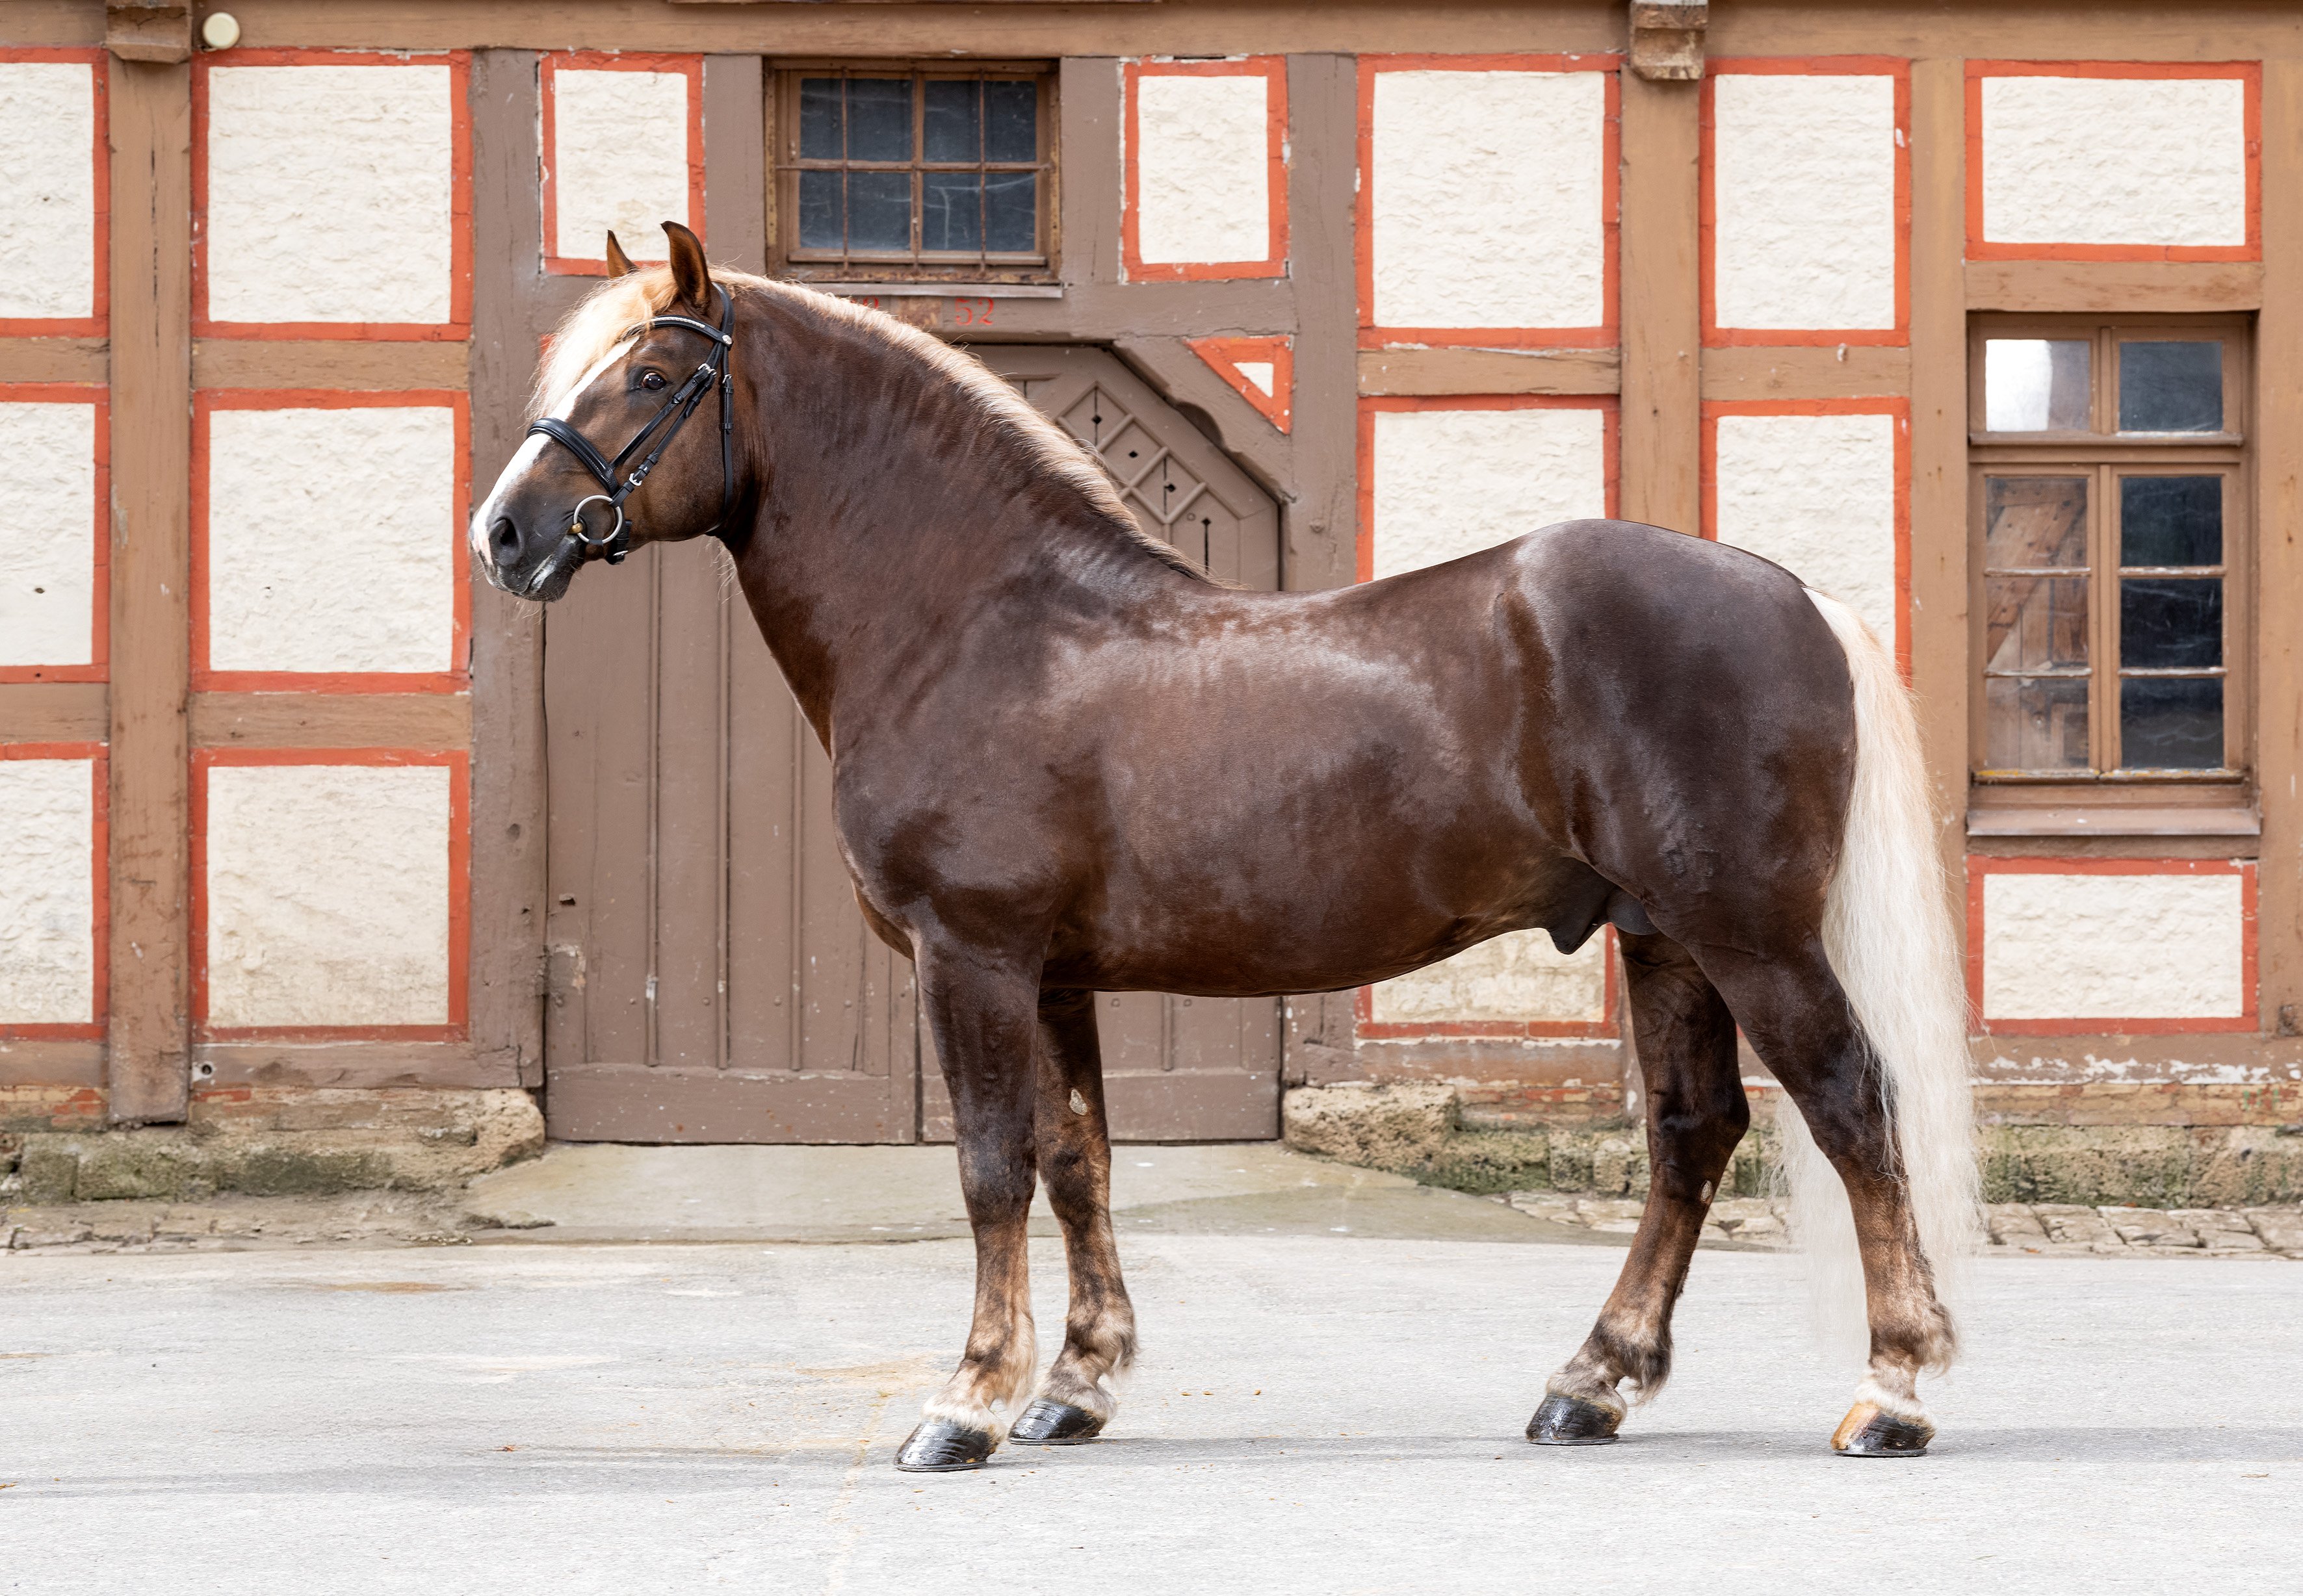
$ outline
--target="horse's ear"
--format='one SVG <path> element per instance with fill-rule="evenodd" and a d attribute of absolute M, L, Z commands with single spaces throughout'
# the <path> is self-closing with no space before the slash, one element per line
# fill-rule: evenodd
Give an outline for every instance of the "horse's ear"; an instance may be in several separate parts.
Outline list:
<path fill-rule="evenodd" d="M 712 307 L 711 279 L 701 241 L 684 225 L 668 220 L 662 224 L 669 240 L 671 271 L 679 300 L 707 312 Z"/>
<path fill-rule="evenodd" d="M 622 248 L 612 230 L 609 230 L 606 236 L 606 252 L 607 275 L 612 279 L 632 273 L 637 268 Z"/>

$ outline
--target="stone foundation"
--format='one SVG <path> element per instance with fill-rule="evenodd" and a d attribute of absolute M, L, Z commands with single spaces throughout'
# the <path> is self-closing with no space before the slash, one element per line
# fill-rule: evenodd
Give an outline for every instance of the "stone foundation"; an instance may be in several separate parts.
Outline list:
<path fill-rule="evenodd" d="M 101 1096 L 85 1115 L 76 1099 L 26 1101 L 35 1088 L 16 1088 L 13 1098 L 0 1097 L 0 1110 L 14 1110 L 0 1137 L 0 1197 L 31 1205 L 110 1199 L 156 1199 L 193 1202 L 226 1191 L 257 1196 L 308 1196 L 373 1189 L 433 1190 L 541 1152 L 544 1140 L 544 1120 L 530 1094 L 518 1089 L 464 1090 L 403 1088 L 388 1091 L 231 1087 L 195 1094 L 184 1125 L 104 1130 Z"/>
<path fill-rule="evenodd" d="M 1420 1081 L 1299 1088 L 1287 1093 L 1282 1120 L 1289 1145 L 1349 1163 L 1405 1174 L 1430 1184 L 1483 1194 L 1530 1191 L 1587 1192 L 1616 1198 L 1643 1198 L 1649 1184 L 1645 1130 L 1624 1120 L 1548 1122 L 1522 1107 L 1502 1112 L 1469 1104 L 1448 1085 Z M 2014 1123 L 1993 1121 L 1987 1113 L 1977 1136 L 1987 1202 L 2172 1208 L 2231 1208 L 2303 1201 L 2303 1127 L 2254 1124 Z M 1772 1094 L 1755 1094 L 1753 1129 L 1739 1147 L 1722 1186 L 1723 1197 L 1758 1197 L 1768 1193 L 1774 1141 Z"/>

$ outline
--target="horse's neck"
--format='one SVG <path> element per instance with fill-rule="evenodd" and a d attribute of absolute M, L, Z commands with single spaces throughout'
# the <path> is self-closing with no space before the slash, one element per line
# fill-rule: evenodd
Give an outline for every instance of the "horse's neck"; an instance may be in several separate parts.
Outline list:
<path fill-rule="evenodd" d="M 769 646 L 814 727 L 829 746 L 838 705 L 887 691 L 900 702 L 903 680 L 937 668 L 983 626 L 1008 628 L 1130 602 L 1150 590 L 1185 581 L 1118 527 L 1084 494 L 1017 454 L 982 458 L 970 396 L 957 387 L 922 391 L 913 372 L 858 370 L 853 363 L 799 359 L 781 363 L 793 378 L 759 398 L 772 440 L 771 476 L 753 535 L 737 555 L 738 577 Z"/>

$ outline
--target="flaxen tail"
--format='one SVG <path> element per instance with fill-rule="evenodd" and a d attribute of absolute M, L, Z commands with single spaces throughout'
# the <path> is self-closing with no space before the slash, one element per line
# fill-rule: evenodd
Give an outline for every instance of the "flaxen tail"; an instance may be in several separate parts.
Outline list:
<path fill-rule="evenodd" d="M 1810 594 L 1846 653 L 1853 686 L 1859 742 L 1842 859 L 1828 893 L 1824 931 L 1827 956 L 1880 1064 L 1877 1087 L 1896 1131 L 1911 1209 L 1941 1298 L 1952 1299 L 1977 1241 L 1979 1196 L 1967 1031 L 1967 1004 L 1912 704 L 1894 659 L 1861 618 L 1843 604 L 1810 590 Z M 1779 1108 L 1780 1157 L 1790 1189 L 1793 1234 L 1808 1256 L 1818 1305 L 1835 1340 L 1864 1323 L 1861 1266 L 1844 1186 L 1787 1100 Z"/>

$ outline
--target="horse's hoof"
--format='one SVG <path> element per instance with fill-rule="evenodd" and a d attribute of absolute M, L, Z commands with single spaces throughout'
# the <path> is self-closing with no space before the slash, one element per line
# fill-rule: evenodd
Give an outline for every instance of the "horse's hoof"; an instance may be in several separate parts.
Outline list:
<path fill-rule="evenodd" d="M 1934 1427 L 1924 1421 L 1915 1422 L 1897 1417 L 1868 1402 L 1859 1402 L 1850 1410 L 1832 1437 L 1832 1448 L 1838 1456 L 1862 1457 L 1913 1457 L 1923 1456 L 1935 1434 Z"/>
<path fill-rule="evenodd" d="M 1045 1399 L 1034 1399 L 1010 1428 L 1009 1441 L 1027 1445 L 1075 1445 L 1094 1440 L 1101 1432 L 1106 1420 L 1073 1405 Z"/>
<path fill-rule="evenodd" d="M 1526 1439 L 1538 1445 L 1564 1446 L 1601 1445 L 1615 1441 L 1622 1415 L 1599 1405 L 1557 1393 L 1548 1394 L 1527 1426 Z"/>
<path fill-rule="evenodd" d="M 946 1420 L 924 1420 L 904 1441 L 897 1455 L 895 1466 L 901 1472 L 939 1473 L 969 1470 L 982 1466 L 996 1448 L 997 1437 L 989 1432 L 974 1430 Z"/>

